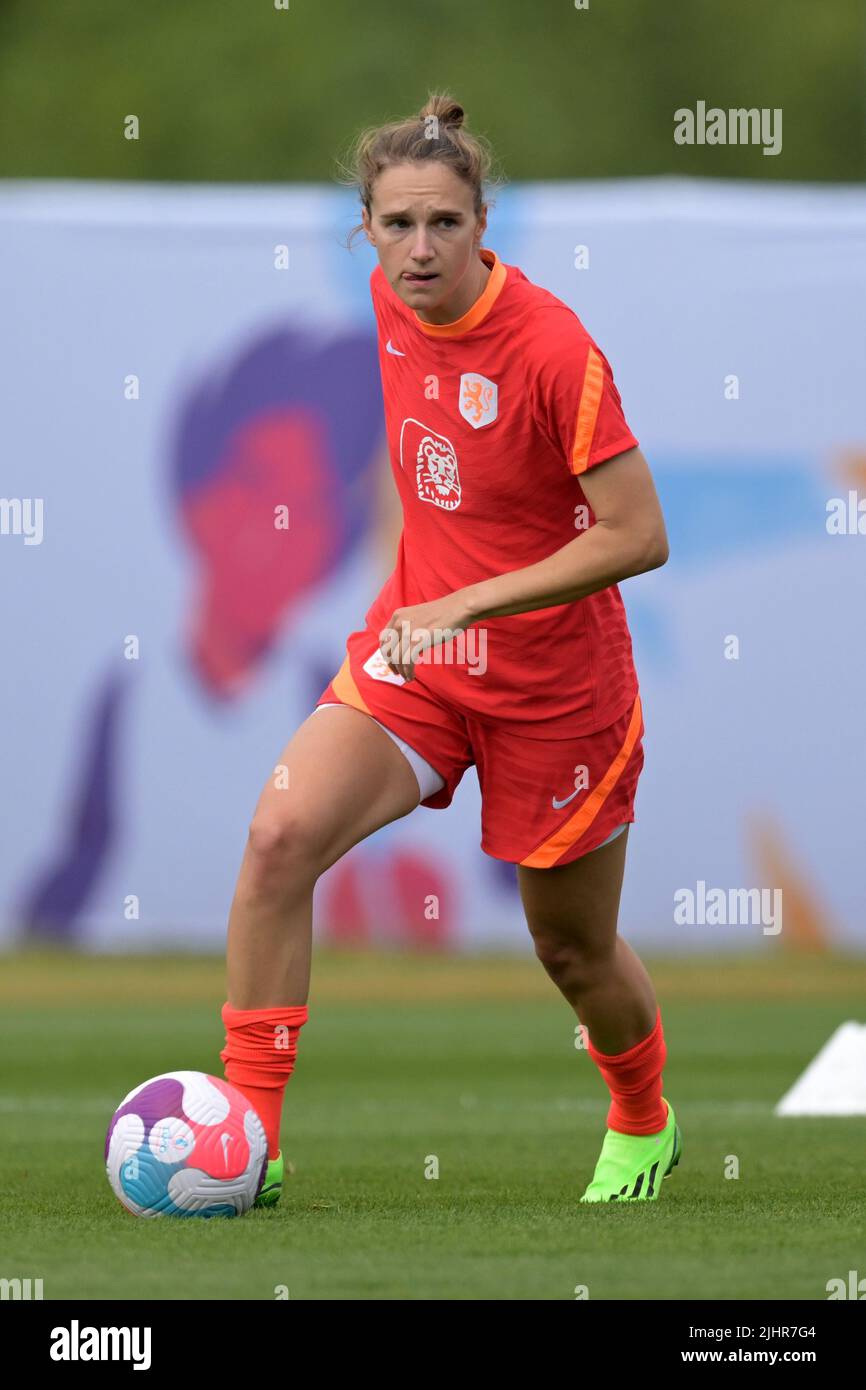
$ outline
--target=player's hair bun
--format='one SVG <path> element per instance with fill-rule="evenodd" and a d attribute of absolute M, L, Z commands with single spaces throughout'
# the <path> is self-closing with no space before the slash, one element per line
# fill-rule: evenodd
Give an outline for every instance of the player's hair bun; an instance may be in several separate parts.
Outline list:
<path fill-rule="evenodd" d="M 443 127 L 461 128 L 465 118 L 464 108 L 445 94 L 433 94 L 419 114 L 419 119 L 424 120 L 431 116 L 435 116 Z"/>

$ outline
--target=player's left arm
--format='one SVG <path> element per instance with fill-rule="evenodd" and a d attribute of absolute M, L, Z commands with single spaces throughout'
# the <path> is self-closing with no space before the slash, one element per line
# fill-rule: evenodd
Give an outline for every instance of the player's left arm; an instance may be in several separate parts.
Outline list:
<path fill-rule="evenodd" d="M 528 406 L 539 430 L 581 486 L 574 496 L 587 502 L 595 522 L 551 555 L 534 564 L 486 578 L 431 602 L 397 610 L 379 638 L 386 661 L 408 680 L 414 675 L 410 642 L 417 633 L 416 652 L 476 623 L 572 603 L 634 575 L 662 566 L 668 558 L 668 545 L 661 508 L 648 465 L 626 421 L 609 363 L 575 318 L 551 322 L 529 379 Z M 394 638 L 403 633 L 399 648 Z"/>
<path fill-rule="evenodd" d="M 573 602 L 631 576 L 663 566 L 669 554 L 665 524 L 650 469 L 639 447 L 634 447 L 592 466 L 580 479 L 583 493 L 595 516 L 595 523 L 554 553 L 535 564 L 486 579 L 427 603 L 397 610 L 380 636 L 382 652 L 391 668 L 408 680 L 414 679 L 414 661 L 409 653 L 417 635 L 416 655 L 436 641 L 489 618 L 513 615 Z"/>
<path fill-rule="evenodd" d="M 535 564 L 484 580 L 459 591 L 467 608 L 469 623 L 527 612 L 576 601 L 624 579 L 662 566 L 668 558 L 669 550 L 663 515 L 648 463 L 639 447 L 634 447 L 590 468 L 580 476 L 581 488 L 595 516 L 595 523 L 562 548 Z"/>

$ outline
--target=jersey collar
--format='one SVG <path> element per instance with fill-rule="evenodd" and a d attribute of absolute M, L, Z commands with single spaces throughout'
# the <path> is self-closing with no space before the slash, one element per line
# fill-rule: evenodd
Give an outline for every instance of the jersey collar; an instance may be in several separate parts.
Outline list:
<path fill-rule="evenodd" d="M 484 289 L 479 297 L 466 313 L 460 319 L 444 324 L 431 324 L 422 320 L 415 310 L 411 311 L 417 327 L 432 338 L 453 338 L 467 333 L 478 326 L 486 317 L 503 289 L 507 275 L 506 268 L 492 249 L 479 247 L 479 253 L 485 264 L 489 266 L 491 271 Z"/>

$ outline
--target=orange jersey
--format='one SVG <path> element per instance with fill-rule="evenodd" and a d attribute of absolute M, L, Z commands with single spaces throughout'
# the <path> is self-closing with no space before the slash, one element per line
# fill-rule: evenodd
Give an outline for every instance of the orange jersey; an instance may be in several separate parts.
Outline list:
<path fill-rule="evenodd" d="M 492 270 L 481 296 L 461 319 L 443 326 L 426 324 L 393 290 L 378 265 L 369 277 L 377 325 L 389 455 L 405 518 L 395 567 L 365 616 L 366 625 L 380 631 L 397 608 L 426 602 L 485 579 L 538 562 L 564 546 L 595 520 L 579 481 L 584 471 L 638 444 L 627 424 L 608 362 L 571 308 L 485 248 L 479 253 Z M 624 606 L 616 584 L 577 601 L 516 615 L 486 619 L 424 654 L 415 664 L 415 679 L 448 703 L 484 719 L 522 724 L 563 719 L 569 736 L 582 736 L 608 726 L 634 704 L 637 682 Z"/>

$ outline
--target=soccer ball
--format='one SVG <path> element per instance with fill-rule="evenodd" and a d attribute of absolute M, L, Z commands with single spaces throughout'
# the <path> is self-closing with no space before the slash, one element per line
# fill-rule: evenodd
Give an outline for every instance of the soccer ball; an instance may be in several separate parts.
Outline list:
<path fill-rule="evenodd" d="M 245 1213 L 252 1205 L 263 1183 L 268 1161 L 266 1136 L 260 1117 L 245 1096 L 225 1080 L 197 1071 L 174 1071 L 154 1077 L 129 1092 L 113 1115 L 105 1140 L 106 1173 L 115 1195 L 130 1212 L 140 1216 L 233 1216 Z"/>

